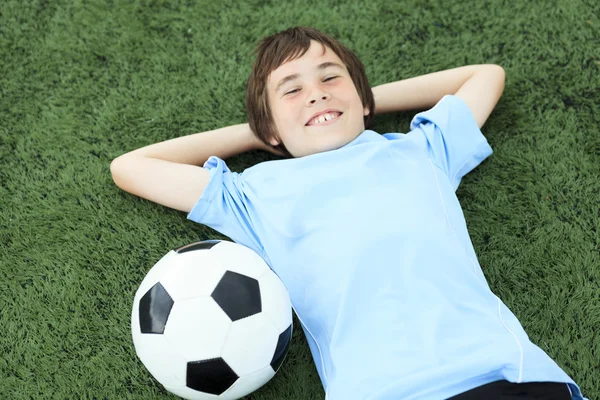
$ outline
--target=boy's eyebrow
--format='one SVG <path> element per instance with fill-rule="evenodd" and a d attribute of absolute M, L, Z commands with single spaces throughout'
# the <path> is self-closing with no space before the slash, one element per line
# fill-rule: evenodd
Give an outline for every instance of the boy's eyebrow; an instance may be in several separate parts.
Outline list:
<path fill-rule="evenodd" d="M 300 77 L 300 74 L 293 74 L 283 78 L 278 84 L 275 90 L 275 93 L 277 93 L 283 85 L 289 81 L 296 79 Z M 336 68 L 345 69 L 338 63 L 327 61 L 329 62 L 324 62 L 318 65 L 316 69 L 321 70 L 325 69 L 329 67 L 338 67 Z"/>

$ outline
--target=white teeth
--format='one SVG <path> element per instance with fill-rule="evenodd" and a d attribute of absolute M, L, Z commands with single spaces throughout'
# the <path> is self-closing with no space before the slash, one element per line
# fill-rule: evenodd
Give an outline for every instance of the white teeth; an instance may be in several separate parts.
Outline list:
<path fill-rule="evenodd" d="M 311 124 L 315 124 L 324 122 L 338 117 L 338 114 L 331 114 L 327 113 L 317 117 L 311 121 Z"/>

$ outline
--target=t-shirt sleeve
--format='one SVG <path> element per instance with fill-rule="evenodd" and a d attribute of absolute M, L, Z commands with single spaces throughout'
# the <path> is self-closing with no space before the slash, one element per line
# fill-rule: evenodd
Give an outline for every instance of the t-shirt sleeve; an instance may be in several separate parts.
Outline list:
<path fill-rule="evenodd" d="M 462 177 L 472 170 L 491 154 L 492 150 L 486 139 L 481 132 L 471 111 L 463 100 L 453 95 L 445 95 L 433 108 L 415 115 L 411 122 L 409 136 L 416 135 L 420 138 L 424 138 L 423 144 L 431 161 L 445 172 L 455 191 L 458 187 Z"/>
<path fill-rule="evenodd" d="M 202 166 L 209 171 L 210 179 L 201 196 L 188 214 L 187 219 L 210 227 L 230 238 L 235 242 L 241 244 L 254 250 L 259 255 L 263 256 L 264 250 L 254 228 L 249 210 L 251 208 L 247 197 L 244 192 L 245 183 L 241 174 L 231 171 L 223 160 L 215 156 L 211 156 Z"/>

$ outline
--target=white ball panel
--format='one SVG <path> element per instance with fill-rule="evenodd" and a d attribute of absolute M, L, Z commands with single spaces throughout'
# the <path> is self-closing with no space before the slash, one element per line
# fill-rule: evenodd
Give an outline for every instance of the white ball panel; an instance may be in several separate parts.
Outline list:
<path fill-rule="evenodd" d="M 184 385 L 180 386 L 174 387 L 165 387 L 165 389 L 174 394 L 182 398 L 190 400 L 223 400 L 224 398 L 217 395 L 195 391 L 196 390 L 191 389 Z"/>
<path fill-rule="evenodd" d="M 137 355 L 154 378 L 164 386 L 176 386 L 185 385 L 186 367 L 186 360 L 178 354 L 174 352 L 170 344 L 163 335 L 153 334 L 140 334 L 132 336 Z M 180 380 L 183 376 L 184 381 Z"/>
<path fill-rule="evenodd" d="M 240 376 L 252 373 L 269 365 L 274 354 L 278 339 L 279 334 L 276 330 L 272 322 L 262 313 L 260 313 L 234 322 L 230 329 L 228 338 L 222 353 L 222 357 L 233 370 Z"/>
<path fill-rule="evenodd" d="M 199 297 L 193 299 L 189 299 L 175 302 L 166 325 L 164 335 L 169 341 L 173 349 L 188 361 L 195 361 L 219 357 L 227 337 L 228 331 L 231 325 L 231 320 L 211 297 Z"/>
<path fill-rule="evenodd" d="M 169 269 L 176 263 L 175 259 L 179 256 L 174 251 L 170 251 L 157 262 L 148 272 L 145 277 L 142 281 L 134 297 L 135 304 L 137 304 L 142 296 L 159 281 L 164 271 Z"/>
<path fill-rule="evenodd" d="M 261 277 L 269 268 L 265 261 L 253 250 L 240 244 L 234 243 L 227 241 L 222 241 L 211 249 L 211 253 L 214 253 L 217 258 L 221 260 L 223 268 L 241 274 L 257 279 Z"/>
<path fill-rule="evenodd" d="M 179 300 L 189 299 L 200 296 L 209 296 L 226 271 L 222 268 L 220 260 L 213 255 L 209 250 L 197 250 L 179 254 L 169 270 L 164 272 L 160 281 L 176 303 Z"/>
<path fill-rule="evenodd" d="M 282 332 L 289 327 L 292 322 L 292 312 L 291 303 L 288 291 L 280 279 L 273 271 L 269 270 L 259 281 L 262 299 L 262 312 L 268 315 L 268 316 L 275 326 L 278 333 Z"/>
<path fill-rule="evenodd" d="M 275 371 L 269 366 L 264 368 L 251 374 L 249 374 L 239 378 L 223 395 L 222 399 L 232 400 L 240 398 L 255 391 L 264 385 L 275 376 Z"/>

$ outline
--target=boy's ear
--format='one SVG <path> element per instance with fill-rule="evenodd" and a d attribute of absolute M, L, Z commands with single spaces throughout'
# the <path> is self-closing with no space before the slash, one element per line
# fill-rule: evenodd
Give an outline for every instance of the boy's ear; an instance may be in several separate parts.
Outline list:
<path fill-rule="evenodd" d="M 273 137 L 268 140 L 269 142 L 272 146 L 276 146 L 280 144 L 280 142 L 277 138 Z"/>
<path fill-rule="evenodd" d="M 364 116 L 366 116 L 370 114 L 370 111 L 368 107 L 365 107 L 364 110 Z"/>

